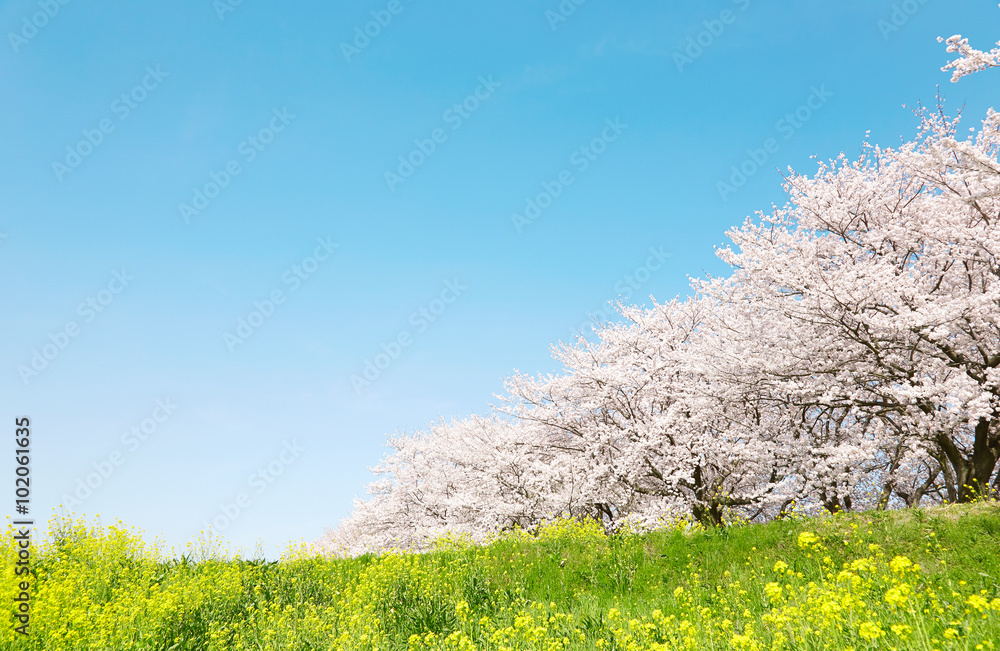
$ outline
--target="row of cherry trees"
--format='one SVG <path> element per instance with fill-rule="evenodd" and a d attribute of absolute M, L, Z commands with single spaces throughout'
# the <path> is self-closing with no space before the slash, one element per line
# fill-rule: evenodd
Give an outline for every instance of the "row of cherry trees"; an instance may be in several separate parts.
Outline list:
<path fill-rule="evenodd" d="M 792 507 L 832 511 L 966 501 L 1000 487 L 1000 166 L 1000 115 L 992 110 L 969 138 L 957 138 L 958 123 L 938 110 L 921 110 L 919 136 L 895 150 L 866 144 L 857 161 L 841 157 L 821 165 L 813 177 L 792 174 L 785 181 L 788 203 L 727 232 L 733 246 L 718 252 L 733 274 L 693 281 L 694 297 L 645 308 L 619 305 L 624 322 L 598 327 L 594 337 L 553 348 L 565 371 L 547 377 L 510 377 L 494 415 L 434 425 L 424 432 L 390 439 L 391 451 L 374 471 L 382 478 L 370 486 L 370 499 L 356 502 L 354 514 L 319 542 L 328 552 L 352 554 L 392 547 L 417 547 L 446 531 L 481 537 L 516 524 L 525 528 L 559 514 L 595 517 L 614 527 L 628 520 L 642 527 L 665 517 L 690 517 L 709 526 L 736 517 L 759 520 L 782 516 Z M 947 41 L 953 80 L 1000 64 L 1000 48 L 981 53 L 957 35 Z"/>

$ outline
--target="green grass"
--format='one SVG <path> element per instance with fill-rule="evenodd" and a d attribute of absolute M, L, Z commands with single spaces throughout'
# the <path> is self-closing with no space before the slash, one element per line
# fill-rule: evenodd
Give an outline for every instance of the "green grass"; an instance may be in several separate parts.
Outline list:
<path fill-rule="evenodd" d="M 301 557 L 272 562 L 233 559 L 175 560 L 156 558 L 130 531 L 63 522 L 61 540 L 36 550 L 32 635 L 14 636 L 11 618 L 0 638 L 0 648 L 33 649 L 497 649 L 599 649 L 611 651 L 687 648 L 738 649 L 990 649 L 1000 633 L 1000 509 L 994 503 L 785 520 L 764 524 L 685 532 L 677 528 L 643 534 L 604 535 L 597 526 L 558 522 L 543 528 L 537 537 L 522 533 L 504 536 L 484 547 L 447 539 L 426 554 L 390 554 L 345 560 Z M 0 598 L 11 605 L 13 550 L 10 539 L 2 549 L 6 568 Z M 905 603 L 892 604 L 892 590 L 903 590 Z M 896 557 L 906 557 L 921 569 L 907 569 Z"/>

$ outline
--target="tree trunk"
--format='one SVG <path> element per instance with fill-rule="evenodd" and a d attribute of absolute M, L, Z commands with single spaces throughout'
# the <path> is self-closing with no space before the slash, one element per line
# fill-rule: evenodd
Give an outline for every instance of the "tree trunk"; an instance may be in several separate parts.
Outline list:
<path fill-rule="evenodd" d="M 997 432 L 1000 422 L 982 417 L 976 425 L 973 452 L 971 460 L 969 477 L 960 494 L 959 502 L 968 502 L 989 494 L 990 480 L 1000 455 L 1000 437 Z"/>
<path fill-rule="evenodd" d="M 942 463 L 949 502 L 966 503 L 976 500 L 989 492 L 990 481 L 1000 456 L 1000 437 L 998 433 L 1000 422 L 996 419 L 982 418 L 976 423 L 972 455 L 966 455 L 957 447 L 951 437 L 945 434 L 938 435 L 937 440 L 941 452 L 947 463 Z"/>

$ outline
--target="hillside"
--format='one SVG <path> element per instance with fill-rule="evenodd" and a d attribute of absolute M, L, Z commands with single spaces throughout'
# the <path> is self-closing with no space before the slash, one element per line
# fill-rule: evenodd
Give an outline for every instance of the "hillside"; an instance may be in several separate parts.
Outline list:
<path fill-rule="evenodd" d="M 37 550 L 33 568 L 39 583 L 31 602 L 31 636 L 15 639 L 13 613 L 3 631 L 2 648 L 19 649 L 473 649 L 993 649 L 1000 638 L 1000 508 L 981 504 L 809 518 L 708 530 L 679 526 L 649 533 L 606 536 L 598 525 L 561 521 L 543 527 L 536 536 L 515 532 L 479 548 L 456 540 L 441 540 L 434 552 L 332 560 L 295 554 L 280 562 L 189 556 L 165 560 L 124 527 L 96 527 L 69 521 L 53 523 L 59 539 Z M 9 531 L 4 549 L 3 602 L 13 604 L 14 542 Z"/>

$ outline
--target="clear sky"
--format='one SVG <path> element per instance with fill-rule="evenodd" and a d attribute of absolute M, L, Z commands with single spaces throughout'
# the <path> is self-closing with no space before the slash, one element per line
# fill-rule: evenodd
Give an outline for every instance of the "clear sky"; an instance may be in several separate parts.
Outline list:
<path fill-rule="evenodd" d="M 1000 88 L 997 75 L 977 75 L 952 85 L 940 68 L 949 58 L 935 38 L 961 32 L 983 50 L 1000 39 L 1000 12 L 994 0 L 951 3 L 924 0 L 773 3 L 751 0 L 682 3 L 545 0 L 497 3 L 370 0 L 348 3 L 185 0 L 162 3 L 15 0 L 0 3 L 0 141 L 0 293 L 0 406 L 11 435 L 16 415 L 32 419 L 32 516 L 42 522 L 71 496 L 75 513 L 125 521 L 180 547 L 216 517 L 231 544 L 251 550 L 259 539 L 270 556 L 288 540 L 314 539 L 349 513 L 393 431 L 412 432 L 437 419 L 486 412 L 509 373 L 556 371 L 548 351 L 620 295 L 635 303 L 687 294 L 689 276 L 726 272 L 713 255 L 727 228 L 783 199 L 778 168 L 812 172 L 819 158 L 857 154 L 868 130 L 874 142 L 892 146 L 914 135 L 917 122 L 906 106 L 932 102 L 939 84 L 950 108 L 978 120 Z M 0 499 L 9 515 L 14 501 L 12 478 Z"/>

